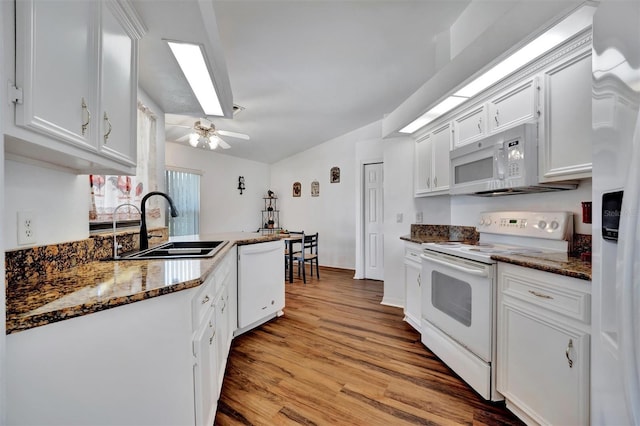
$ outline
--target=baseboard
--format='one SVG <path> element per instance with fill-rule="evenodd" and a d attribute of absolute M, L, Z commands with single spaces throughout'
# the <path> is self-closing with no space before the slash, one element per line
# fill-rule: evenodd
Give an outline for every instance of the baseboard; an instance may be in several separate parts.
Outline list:
<path fill-rule="evenodd" d="M 383 299 L 380 304 L 382 305 L 400 308 L 404 308 L 404 300 L 400 299 L 387 298 L 383 297 Z"/>

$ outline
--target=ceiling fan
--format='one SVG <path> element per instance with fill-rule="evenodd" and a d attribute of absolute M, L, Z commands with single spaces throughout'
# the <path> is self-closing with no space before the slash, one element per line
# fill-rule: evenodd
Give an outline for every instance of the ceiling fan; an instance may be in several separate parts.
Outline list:
<path fill-rule="evenodd" d="M 220 135 L 232 137 L 247 140 L 251 139 L 248 135 L 240 133 L 222 130 L 218 130 L 212 122 L 206 119 L 202 118 L 198 120 L 191 126 L 177 124 L 169 125 L 172 126 L 181 127 L 191 129 L 192 131 L 175 140 L 178 142 L 188 141 L 190 145 L 194 147 L 207 148 L 214 150 L 218 147 L 225 149 L 229 149 L 231 147 Z"/>

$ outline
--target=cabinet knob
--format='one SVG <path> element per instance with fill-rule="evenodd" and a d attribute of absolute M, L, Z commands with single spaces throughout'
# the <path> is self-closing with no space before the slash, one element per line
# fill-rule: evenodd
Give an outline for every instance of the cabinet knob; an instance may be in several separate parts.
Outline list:
<path fill-rule="evenodd" d="M 91 119 L 91 114 L 90 110 L 89 110 L 84 98 L 83 97 L 81 101 L 81 105 L 83 112 L 83 116 L 85 112 L 86 114 L 86 121 L 83 121 L 82 126 L 82 135 L 85 136 L 86 132 L 87 129 Z"/>
<path fill-rule="evenodd" d="M 211 298 L 207 295 L 206 294 L 201 303 L 203 304 L 207 303 L 210 299 Z"/>

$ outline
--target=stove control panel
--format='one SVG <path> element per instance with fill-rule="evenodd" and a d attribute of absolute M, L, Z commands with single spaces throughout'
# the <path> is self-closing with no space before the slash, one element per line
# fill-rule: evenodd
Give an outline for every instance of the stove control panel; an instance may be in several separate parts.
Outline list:
<path fill-rule="evenodd" d="M 478 231 L 482 233 L 489 233 L 518 236 L 550 239 L 559 240 L 567 240 L 573 233 L 573 212 L 540 212 L 518 211 L 499 211 L 497 212 L 485 212 L 481 213 L 479 221 Z"/>

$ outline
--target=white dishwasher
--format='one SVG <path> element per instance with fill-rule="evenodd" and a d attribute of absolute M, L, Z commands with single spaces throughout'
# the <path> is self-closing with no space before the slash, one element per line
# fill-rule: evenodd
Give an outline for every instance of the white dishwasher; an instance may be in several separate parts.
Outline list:
<path fill-rule="evenodd" d="M 284 247 L 284 242 L 279 240 L 240 246 L 238 248 L 238 328 L 236 336 L 281 314 L 285 304 Z"/>

